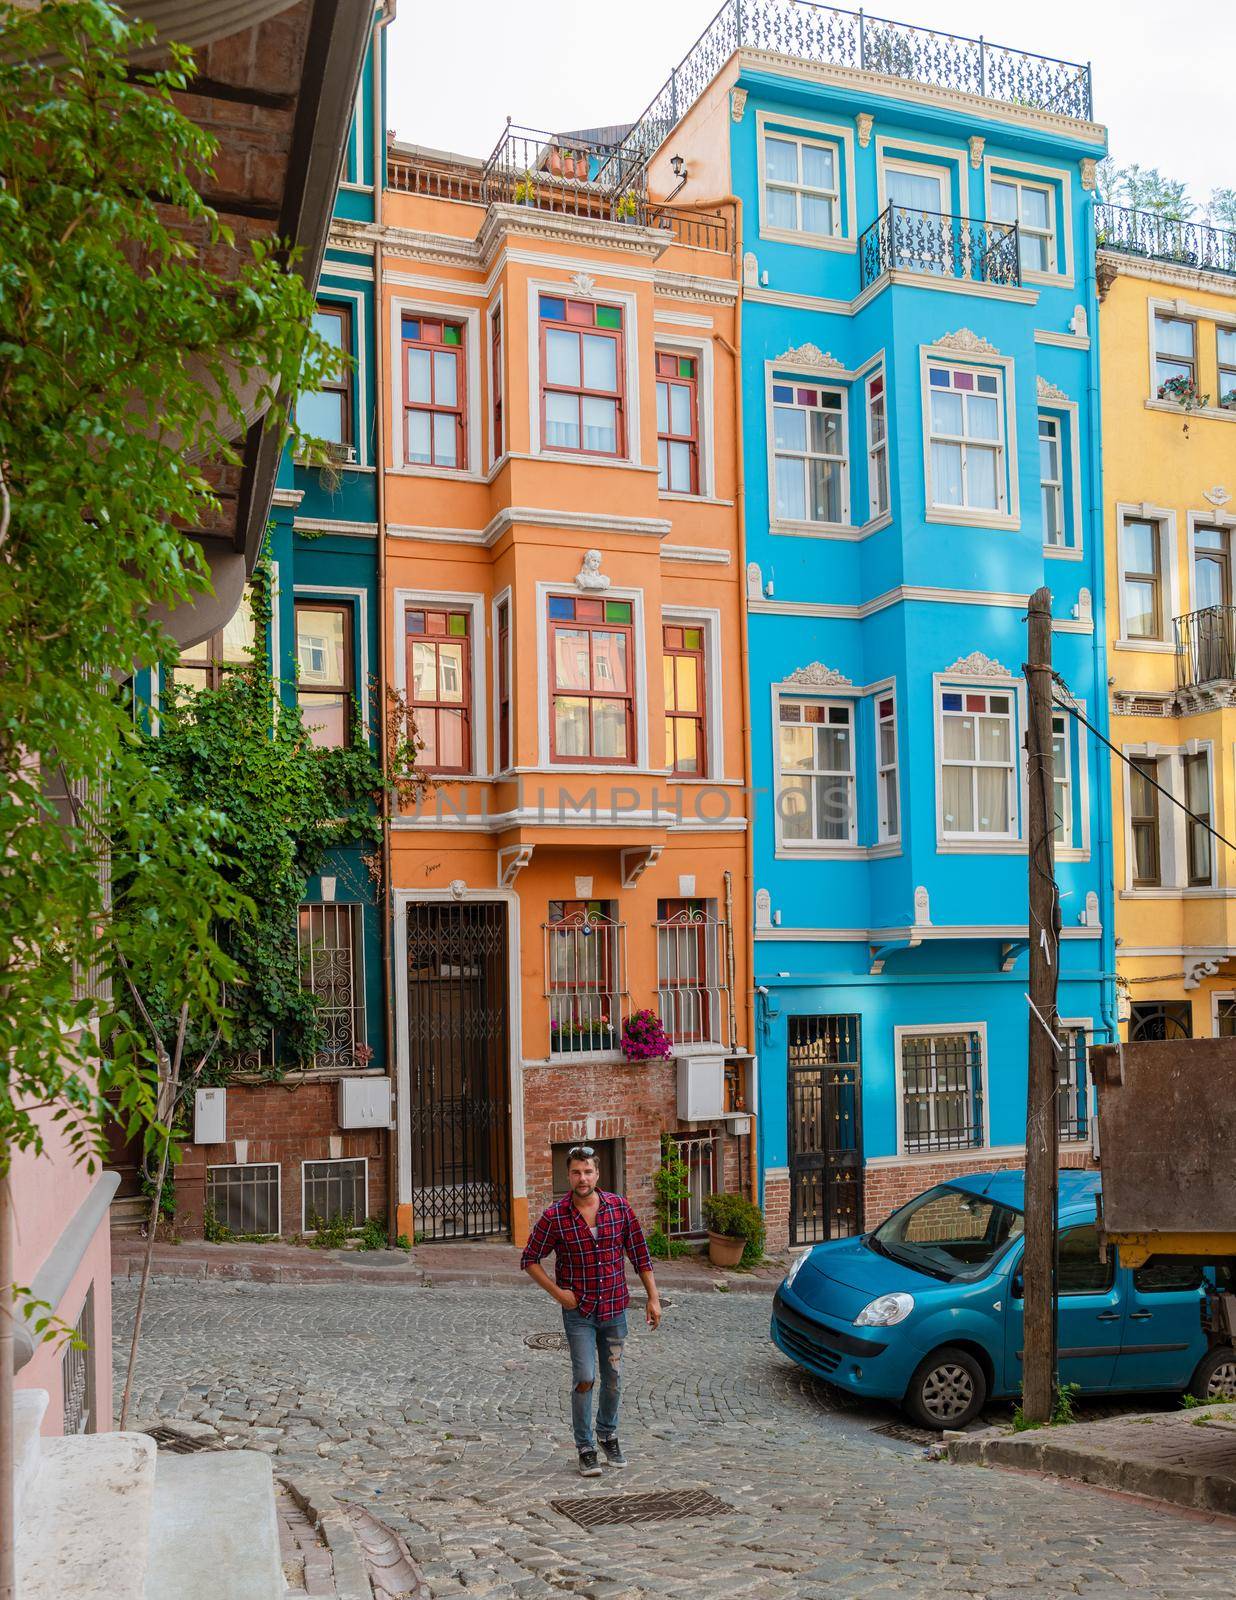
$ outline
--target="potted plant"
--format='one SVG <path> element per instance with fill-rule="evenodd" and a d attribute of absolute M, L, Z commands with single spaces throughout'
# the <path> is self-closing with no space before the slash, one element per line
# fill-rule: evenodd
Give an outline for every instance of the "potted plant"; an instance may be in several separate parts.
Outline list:
<path fill-rule="evenodd" d="M 709 1238 L 709 1259 L 714 1266 L 731 1268 L 740 1265 L 754 1265 L 762 1258 L 764 1242 L 764 1220 L 760 1209 L 742 1194 L 723 1192 L 704 1197 L 702 1207 Z"/>
<path fill-rule="evenodd" d="M 657 1013 L 649 1009 L 643 1009 L 632 1014 L 623 1024 L 620 1046 L 623 1055 L 627 1061 L 643 1061 L 657 1059 L 670 1059 L 674 1047 Z"/>
<path fill-rule="evenodd" d="M 627 221 L 635 219 L 638 207 L 637 197 L 633 191 L 627 191 L 620 196 L 615 203 L 614 208 L 615 219 L 619 221 Z"/>
<path fill-rule="evenodd" d="M 1186 418 L 1182 429 L 1187 436 L 1189 429 L 1188 414 L 1196 409 L 1203 409 L 1209 404 L 1209 395 L 1201 393 L 1194 378 L 1178 375 L 1168 379 L 1158 387 L 1157 395 L 1159 399 L 1173 401 L 1180 406 Z"/>
<path fill-rule="evenodd" d="M 513 197 L 516 204 L 535 206 L 537 199 L 537 186 L 535 177 L 530 170 L 525 172 L 523 176 L 515 185 Z"/>
<path fill-rule="evenodd" d="M 551 1053 L 569 1053 L 608 1050 L 614 1048 L 615 1040 L 613 1025 L 608 1017 L 604 1015 L 597 1019 L 569 1018 L 561 1022 L 557 1019 L 551 1019 L 550 1027 L 551 1039 L 550 1043 Z"/>

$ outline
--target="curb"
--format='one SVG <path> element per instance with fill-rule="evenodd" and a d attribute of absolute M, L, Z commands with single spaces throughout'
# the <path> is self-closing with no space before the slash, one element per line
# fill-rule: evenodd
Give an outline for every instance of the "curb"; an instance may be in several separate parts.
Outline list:
<path fill-rule="evenodd" d="M 300 1508 L 313 1522 L 331 1553 L 337 1600 L 373 1600 L 373 1592 L 359 1542 L 348 1516 L 325 1484 L 318 1479 L 281 1477 L 280 1481 Z"/>

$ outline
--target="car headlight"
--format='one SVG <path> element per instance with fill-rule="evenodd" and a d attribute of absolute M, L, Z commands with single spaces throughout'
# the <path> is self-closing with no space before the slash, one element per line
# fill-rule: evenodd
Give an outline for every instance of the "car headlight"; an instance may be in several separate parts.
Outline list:
<path fill-rule="evenodd" d="M 796 1256 L 784 1280 L 786 1286 L 790 1286 L 811 1253 L 811 1249 L 806 1249 Z"/>
<path fill-rule="evenodd" d="M 902 1322 L 914 1308 L 914 1297 L 906 1293 L 896 1292 L 882 1295 L 870 1302 L 855 1319 L 854 1326 L 891 1326 Z"/>

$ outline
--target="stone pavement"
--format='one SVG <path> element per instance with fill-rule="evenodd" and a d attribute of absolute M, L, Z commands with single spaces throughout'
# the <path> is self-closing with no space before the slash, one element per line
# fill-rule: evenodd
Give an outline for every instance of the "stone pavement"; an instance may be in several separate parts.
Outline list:
<path fill-rule="evenodd" d="M 316 1475 L 343 1501 L 367 1507 L 402 1537 L 436 1597 L 716 1600 L 887 1600 L 894 1596 L 1077 1596 L 1104 1600 L 1133 1591 L 1154 1600 L 1230 1594 L 1236 1527 L 1036 1476 L 928 1461 L 921 1446 L 876 1430 L 900 1425 L 893 1409 L 863 1409 L 797 1371 L 767 1341 L 767 1300 L 754 1296 L 673 1292 L 662 1329 L 650 1332 L 634 1314 L 626 1361 L 623 1437 L 631 1468 L 586 1482 L 577 1476 L 569 1429 L 569 1368 L 561 1350 L 532 1348 L 527 1340 L 561 1330 L 557 1309 L 534 1288 L 436 1289 L 159 1280 L 150 1288 L 137 1384 L 137 1418 L 196 1417 L 243 1445 L 270 1452 L 277 1476 Z M 707 1489 L 732 1509 L 719 1519 L 585 1530 L 552 1509 L 554 1498 Z M 116 1283 L 117 1360 L 123 1360 L 136 1285 Z"/>
<path fill-rule="evenodd" d="M 1065 1426 L 992 1436 L 960 1438 L 948 1445 L 951 1460 L 1028 1469 L 1147 1496 L 1202 1511 L 1236 1516 L 1236 1406 L 1215 1405 L 1194 1409 L 1115 1417 Z"/>

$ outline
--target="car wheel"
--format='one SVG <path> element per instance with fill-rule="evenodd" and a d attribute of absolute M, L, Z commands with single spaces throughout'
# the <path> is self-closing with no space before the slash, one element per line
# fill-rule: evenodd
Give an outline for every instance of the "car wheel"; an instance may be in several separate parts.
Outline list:
<path fill-rule="evenodd" d="M 935 1429 L 958 1429 L 964 1427 L 978 1415 L 987 1399 L 987 1381 L 979 1363 L 966 1351 L 952 1347 L 942 1347 L 933 1352 L 920 1363 L 910 1380 L 903 1403 L 910 1417 L 920 1425 Z"/>
<path fill-rule="evenodd" d="M 1236 1349 L 1224 1346 L 1215 1348 L 1208 1352 L 1199 1364 L 1188 1386 L 1188 1392 L 1196 1399 L 1204 1402 L 1236 1396 Z"/>

